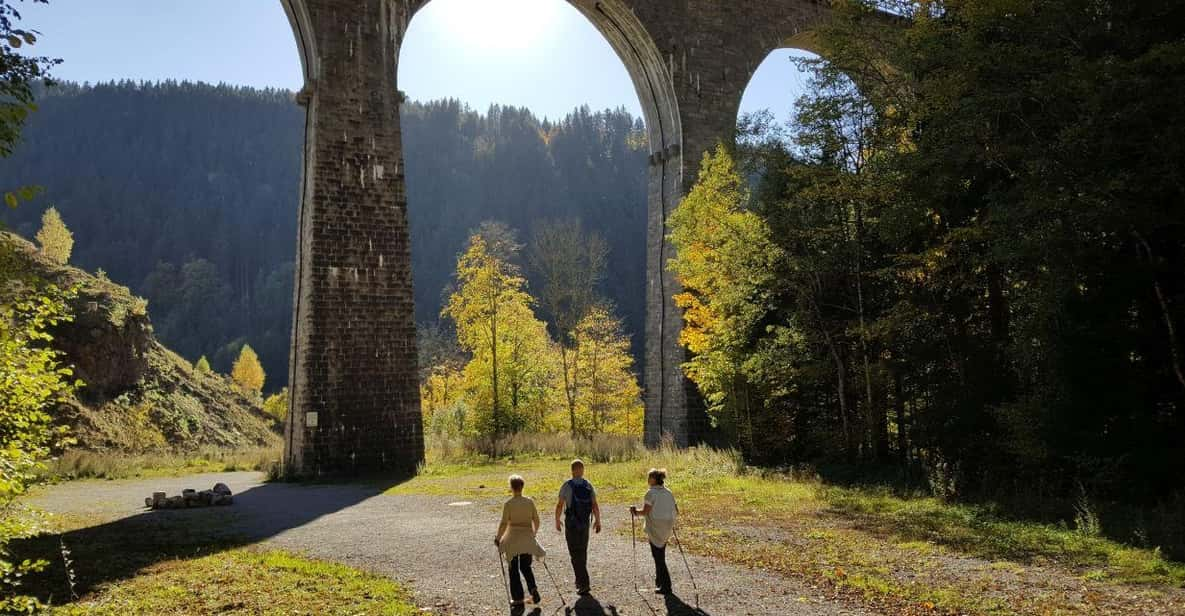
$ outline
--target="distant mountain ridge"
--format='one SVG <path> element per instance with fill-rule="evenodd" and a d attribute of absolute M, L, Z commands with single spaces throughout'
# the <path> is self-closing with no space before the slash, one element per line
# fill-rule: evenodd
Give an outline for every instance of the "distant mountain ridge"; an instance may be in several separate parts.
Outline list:
<path fill-rule="evenodd" d="M 62 84 L 42 93 L 14 156 L 0 161 L 0 186 L 42 185 L 46 188 L 44 203 L 58 208 L 76 238 L 73 261 L 88 270 L 103 270 L 149 300 L 160 339 L 189 360 L 207 354 L 216 370 L 226 372 L 244 342 L 257 350 L 268 374 L 267 391 L 285 385 L 291 329 L 292 283 L 305 114 L 287 91 L 181 82 L 141 83 L 127 81 L 94 85 Z M 525 109 L 494 106 L 480 114 L 453 100 L 404 104 L 402 110 L 418 322 L 438 319 L 442 295 L 469 231 L 485 219 L 498 219 L 519 230 L 524 243 L 535 224 L 550 219 L 577 219 L 606 238 L 610 246 L 609 276 L 602 292 L 615 303 L 640 351 L 645 285 L 646 157 L 644 125 L 623 110 L 596 112 L 581 108 L 560 122 L 541 121 Z M 36 204 L 0 214 L 0 219 L 27 238 L 35 232 L 42 209 Z"/>

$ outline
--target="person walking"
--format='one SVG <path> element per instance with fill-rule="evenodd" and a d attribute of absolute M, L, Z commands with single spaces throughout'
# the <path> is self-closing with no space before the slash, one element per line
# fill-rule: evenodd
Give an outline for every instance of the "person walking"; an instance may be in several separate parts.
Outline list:
<path fill-rule="evenodd" d="M 629 508 L 631 516 L 643 516 L 645 520 L 645 532 L 651 548 L 651 552 L 655 565 L 655 592 L 659 594 L 669 594 L 672 589 L 671 577 L 666 563 L 665 552 L 667 544 L 670 540 L 675 528 L 678 508 L 673 494 L 665 485 L 666 469 L 651 469 L 648 474 L 649 489 L 644 497 L 643 507 L 633 506 Z"/>
<path fill-rule="evenodd" d="M 524 605 L 523 581 L 534 603 L 539 605 L 541 598 L 532 570 L 532 559 L 545 557 L 546 551 L 537 543 L 536 535 L 541 523 L 537 509 L 533 500 L 522 495 L 526 481 L 519 475 L 510 475 L 509 485 L 513 495 L 504 505 L 501 519 L 494 542 L 499 548 L 500 555 L 509 561 L 509 580 L 512 607 L 520 607 Z"/>
<path fill-rule="evenodd" d="M 555 526 L 557 532 L 564 532 L 570 556 L 575 578 L 577 593 L 582 596 L 590 593 L 591 583 L 587 567 L 587 558 L 590 535 L 590 518 L 592 529 L 597 533 L 601 533 L 601 516 L 594 487 L 584 476 L 584 463 L 578 459 L 571 463 L 571 478 L 562 485 L 555 511 Z"/>

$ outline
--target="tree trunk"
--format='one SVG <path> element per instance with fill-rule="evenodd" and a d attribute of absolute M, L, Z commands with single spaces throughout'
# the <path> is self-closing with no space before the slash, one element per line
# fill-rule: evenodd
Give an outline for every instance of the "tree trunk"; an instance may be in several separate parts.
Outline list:
<path fill-rule="evenodd" d="M 1177 381 L 1185 394 L 1185 370 L 1174 319 L 1166 296 L 1156 274 L 1154 256 L 1150 243 L 1137 231 L 1132 231 L 1133 235 L 1136 239 L 1151 270 L 1152 285 L 1159 309 L 1165 324 L 1167 337 L 1166 344 L 1169 348 L 1173 371 Z"/>
<path fill-rule="evenodd" d="M 865 389 L 865 413 L 868 432 L 868 442 L 870 446 L 869 456 L 870 460 L 878 460 L 883 454 L 878 427 L 884 420 L 884 408 L 879 410 L 880 418 L 872 396 L 871 373 L 868 346 L 868 332 L 866 322 L 862 282 L 863 274 L 863 266 L 862 262 L 863 250 L 862 242 L 863 234 L 863 215 L 861 206 L 855 205 L 856 219 L 856 256 L 855 260 L 856 268 L 855 274 L 857 297 L 857 310 L 860 329 L 860 337 Z"/>
<path fill-rule="evenodd" d="M 564 380 L 564 389 L 570 420 L 570 432 L 573 439 L 577 438 L 576 407 L 576 390 L 577 386 L 575 373 L 579 355 L 579 348 L 573 349 L 574 352 L 571 361 L 571 365 L 569 365 L 568 354 L 566 346 L 563 342 L 560 343 L 562 369 Z"/>

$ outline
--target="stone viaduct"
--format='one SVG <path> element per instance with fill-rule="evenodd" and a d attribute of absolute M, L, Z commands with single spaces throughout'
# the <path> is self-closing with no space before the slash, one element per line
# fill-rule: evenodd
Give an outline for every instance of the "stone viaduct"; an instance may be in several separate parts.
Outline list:
<path fill-rule="evenodd" d="M 412 470 L 423 457 L 423 436 L 419 406 L 410 247 L 399 114 L 398 61 L 402 39 L 414 14 L 431 0 L 282 0 L 295 33 L 306 82 L 297 99 L 307 109 L 290 374 L 291 405 L 286 435 L 285 464 L 287 474 L 309 476 Z M 664 236 L 664 221 L 694 181 L 702 154 L 720 140 L 732 140 L 741 96 L 753 72 L 772 49 L 789 46 L 809 48 L 810 29 L 826 15 L 828 0 L 567 0 L 590 20 L 616 51 L 632 78 L 644 112 L 650 147 L 645 365 L 646 443 L 653 444 L 668 433 L 679 446 L 694 443 L 705 433 L 706 417 L 694 389 L 680 371 L 686 354 L 678 343 L 682 317 L 671 299 L 679 284 L 664 266 L 672 251 Z"/>

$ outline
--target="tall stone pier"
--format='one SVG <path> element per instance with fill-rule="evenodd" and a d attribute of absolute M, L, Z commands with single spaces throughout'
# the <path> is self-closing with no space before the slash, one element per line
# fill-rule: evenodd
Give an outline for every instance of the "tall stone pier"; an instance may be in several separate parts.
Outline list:
<path fill-rule="evenodd" d="M 308 109 L 300 210 L 290 380 L 290 413 L 286 429 L 285 470 L 292 476 L 327 476 L 410 471 L 423 459 L 423 431 L 419 407 L 409 231 L 399 115 L 398 62 L 402 40 L 416 12 L 431 0 L 282 0 L 295 34 L 306 80 L 297 100 Z M 701 402 L 680 368 L 687 356 L 678 341 L 683 317 L 671 299 L 680 285 L 665 266 L 672 254 L 663 222 L 695 181 L 702 155 L 720 141 L 732 141 L 741 96 L 753 72 L 769 52 L 780 47 L 809 47 L 810 29 L 826 15 L 827 0 L 567 0 L 591 21 L 616 51 L 634 82 L 650 135 L 645 376 L 645 441 L 652 446 L 666 437 L 681 447 L 699 442 L 709 426 Z"/>

